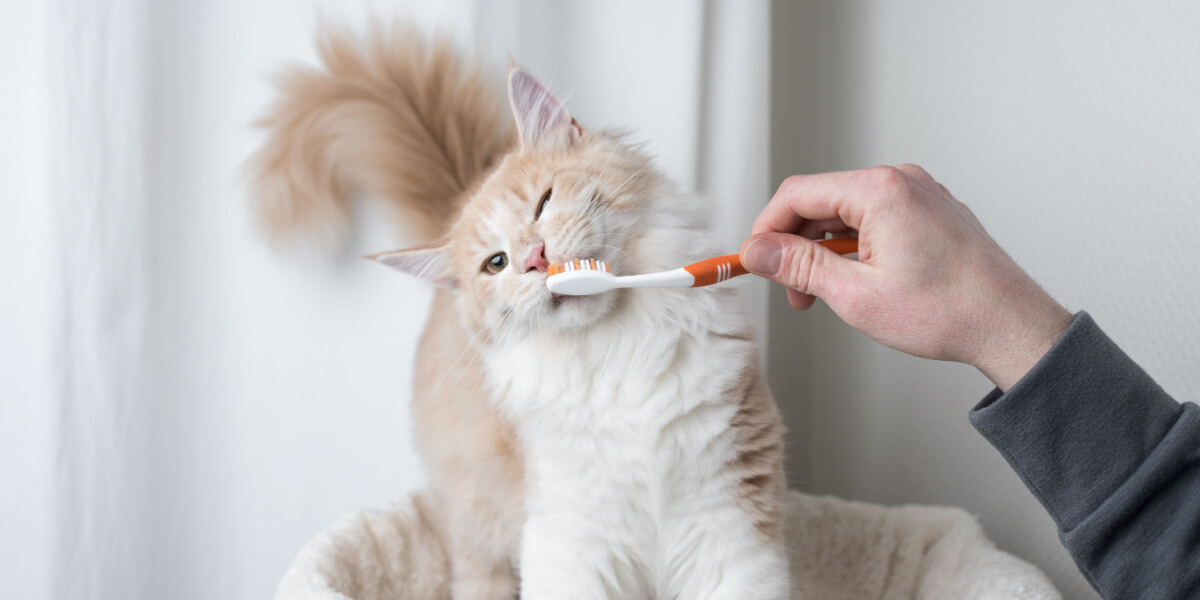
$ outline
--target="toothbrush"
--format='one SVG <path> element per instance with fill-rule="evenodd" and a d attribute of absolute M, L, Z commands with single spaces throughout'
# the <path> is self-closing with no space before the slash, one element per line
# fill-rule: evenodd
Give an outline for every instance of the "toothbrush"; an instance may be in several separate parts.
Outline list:
<path fill-rule="evenodd" d="M 722 282 L 749 272 L 742 266 L 738 253 L 711 258 L 672 270 L 641 275 L 619 276 L 612 274 L 607 263 L 593 259 L 577 259 L 564 265 L 555 263 L 549 266 L 546 284 L 550 291 L 557 294 L 578 296 L 596 294 L 618 288 L 651 287 L 700 287 Z M 857 252 L 857 238 L 834 238 L 816 242 L 841 255 Z"/>

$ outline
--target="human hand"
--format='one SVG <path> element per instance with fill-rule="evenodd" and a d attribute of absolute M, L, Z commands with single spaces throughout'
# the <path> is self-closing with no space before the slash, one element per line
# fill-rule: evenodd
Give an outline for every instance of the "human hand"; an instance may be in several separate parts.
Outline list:
<path fill-rule="evenodd" d="M 915 356 L 973 364 L 1005 392 L 1031 369 L 1068 327 L 1073 316 L 1050 297 L 992 239 L 971 211 L 919 166 L 905 165 L 788 178 L 753 224 L 753 235 L 742 244 L 741 261 L 748 270 L 786 286 L 790 305 L 799 310 L 810 308 L 816 296 L 822 298 L 842 320 L 881 343 Z M 843 235 L 858 233 L 859 261 L 842 257 L 813 242 L 829 233 Z"/>

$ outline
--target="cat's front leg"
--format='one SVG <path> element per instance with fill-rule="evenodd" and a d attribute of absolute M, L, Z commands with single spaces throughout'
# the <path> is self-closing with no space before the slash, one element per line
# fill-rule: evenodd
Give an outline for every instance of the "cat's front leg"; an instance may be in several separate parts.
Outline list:
<path fill-rule="evenodd" d="M 520 566 L 520 600 L 606 600 L 616 598 L 635 600 L 652 597 L 637 564 L 622 552 L 612 530 L 604 531 L 594 519 L 567 512 L 558 512 L 551 514 L 531 515 L 526 522 L 522 540 Z"/>
<path fill-rule="evenodd" d="M 462 535 L 450 539 L 452 556 L 451 561 L 451 600 L 512 600 L 517 597 L 517 584 L 513 565 L 482 550 L 477 540 L 464 540 Z"/>
<path fill-rule="evenodd" d="M 511 501 L 515 490 L 494 483 L 485 494 L 471 486 L 452 486 L 449 482 L 459 483 L 463 481 L 446 478 L 440 482 L 454 493 L 439 493 L 435 498 L 438 507 L 431 509 L 439 512 L 445 531 L 451 570 L 451 600 L 512 600 L 517 597 L 516 563 L 523 512 L 519 503 Z"/>
<path fill-rule="evenodd" d="M 749 519 L 740 516 L 733 518 L 739 512 L 731 510 L 708 515 L 705 519 L 690 519 L 685 531 L 676 526 L 672 533 L 682 534 L 670 547 L 687 548 L 686 554 L 671 557 L 668 561 L 682 566 L 672 579 L 674 583 L 669 592 L 670 597 L 693 600 L 788 600 L 791 596 L 791 585 L 786 551 L 781 534 L 765 534 L 750 526 Z"/>
<path fill-rule="evenodd" d="M 742 600 L 750 598 L 765 600 L 789 600 L 792 596 L 786 553 L 782 547 L 775 547 L 769 544 L 763 544 L 757 547 L 744 550 L 741 555 L 716 568 L 720 581 L 711 592 L 692 597 L 704 600 Z"/>

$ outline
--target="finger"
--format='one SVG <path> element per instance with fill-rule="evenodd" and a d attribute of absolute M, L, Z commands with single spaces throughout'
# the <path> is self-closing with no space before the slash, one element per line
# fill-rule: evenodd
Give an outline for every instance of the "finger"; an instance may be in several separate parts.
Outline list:
<path fill-rule="evenodd" d="M 864 170 L 793 176 L 784 181 L 774 196 L 755 221 L 752 232 L 756 234 L 771 232 L 794 233 L 805 220 L 824 220 L 838 218 L 850 228 L 861 230 L 864 215 L 880 203 L 894 197 L 894 192 L 908 183 L 909 175 L 897 167 L 876 167 Z"/>
<path fill-rule="evenodd" d="M 805 310 L 811 307 L 815 304 L 816 297 L 809 294 L 805 294 L 789 288 L 786 290 L 788 302 L 795 310 Z"/>
<path fill-rule="evenodd" d="M 799 236 L 781 233 L 767 233 L 752 236 L 744 242 L 741 251 L 741 260 L 744 267 L 754 273 L 782 284 L 791 289 L 826 299 L 842 297 L 853 292 L 859 281 L 863 280 L 865 266 L 855 261 L 843 258 L 822 245 Z"/>

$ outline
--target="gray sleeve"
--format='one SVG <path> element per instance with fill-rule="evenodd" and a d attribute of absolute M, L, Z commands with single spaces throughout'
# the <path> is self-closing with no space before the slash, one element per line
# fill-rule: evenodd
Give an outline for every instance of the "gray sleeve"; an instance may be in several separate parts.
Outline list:
<path fill-rule="evenodd" d="M 1105 335 L 1087 313 L 1080 312 L 1064 335 L 1038 364 L 1005 394 L 996 389 L 971 410 L 970 421 L 1000 451 L 1056 521 L 1062 541 L 1093 586 L 1106 598 L 1200 598 L 1200 406 L 1175 401 Z"/>

